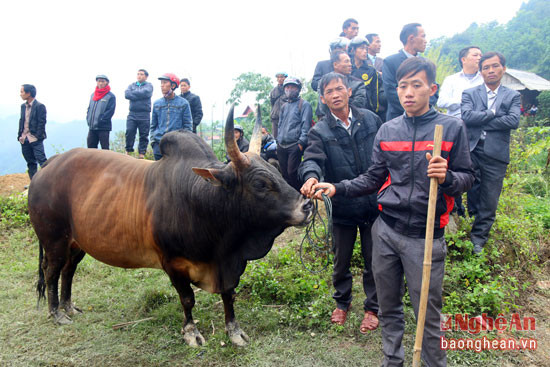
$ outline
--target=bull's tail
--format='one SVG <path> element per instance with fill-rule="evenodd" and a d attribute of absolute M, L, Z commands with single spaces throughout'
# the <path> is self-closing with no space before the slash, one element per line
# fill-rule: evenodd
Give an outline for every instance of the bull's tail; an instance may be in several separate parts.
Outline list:
<path fill-rule="evenodd" d="M 42 265 L 43 265 L 43 247 L 39 240 L 39 267 L 38 271 L 39 277 L 36 290 L 38 295 L 37 308 L 38 309 L 39 308 L 41 299 L 46 299 L 45 294 L 46 286 L 44 273 Z"/>

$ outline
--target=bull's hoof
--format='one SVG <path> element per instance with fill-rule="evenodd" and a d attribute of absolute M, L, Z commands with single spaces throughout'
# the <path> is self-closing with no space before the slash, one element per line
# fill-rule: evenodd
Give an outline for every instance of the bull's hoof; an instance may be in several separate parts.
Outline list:
<path fill-rule="evenodd" d="M 203 345 L 206 343 L 205 340 L 198 330 L 195 324 L 193 323 L 189 323 L 183 328 L 182 328 L 181 332 L 183 335 L 184 340 L 190 347 L 194 347 L 195 348 Z"/>
<path fill-rule="evenodd" d="M 247 334 L 240 328 L 239 324 L 235 321 L 236 322 L 230 322 L 226 324 L 226 330 L 229 337 L 232 343 L 237 346 L 242 347 L 246 346 L 249 342 L 249 338 Z"/>
<path fill-rule="evenodd" d="M 68 316 L 72 316 L 80 314 L 84 313 L 83 312 L 82 310 L 78 308 L 72 303 L 68 304 L 70 305 L 65 305 L 63 308 Z"/>
<path fill-rule="evenodd" d="M 58 310 L 54 311 L 56 312 L 51 312 L 51 316 L 53 319 L 54 323 L 58 324 L 59 325 L 66 325 L 71 324 L 73 323 L 72 319 L 63 312 Z"/>

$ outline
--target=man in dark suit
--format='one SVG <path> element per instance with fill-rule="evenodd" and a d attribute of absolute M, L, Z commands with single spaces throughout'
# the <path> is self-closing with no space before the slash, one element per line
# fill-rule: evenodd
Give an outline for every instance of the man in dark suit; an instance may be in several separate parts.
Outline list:
<path fill-rule="evenodd" d="M 400 34 L 400 39 L 404 46 L 399 52 L 384 59 L 382 70 L 382 77 L 387 103 L 386 121 L 388 121 L 403 114 L 404 110 L 399 101 L 397 93 L 397 87 L 396 72 L 402 62 L 411 57 L 416 57 L 420 53 L 424 52 L 427 44 L 425 31 L 420 23 L 411 23 L 404 26 Z M 430 99 L 429 103 L 432 107 L 436 104 L 438 97 L 438 91 Z"/>
<path fill-rule="evenodd" d="M 46 137 L 45 127 L 46 123 L 46 107 L 41 103 L 35 99 L 36 95 L 36 89 L 34 85 L 28 84 L 21 85 L 20 97 L 26 102 L 21 105 L 21 115 L 19 123 L 18 140 L 22 146 L 22 153 L 27 163 L 29 177 L 32 178 L 37 171 L 37 162 L 41 167 L 47 159 L 45 154 L 43 141 Z"/>
<path fill-rule="evenodd" d="M 468 136 L 472 162 L 475 172 L 475 183 L 468 192 L 468 210 L 471 216 L 476 216 L 471 231 L 471 240 L 474 245 L 474 252 L 479 254 L 487 241 L 491 227 L 494 222 L 499 199 L 510 155 L 510 130 L 518 128 L 520 117 L 520 94 L 516 91 L 512 90 L 501 85 L 501 80 L 506 70 L 504 56 L 497 52 L 488 52 L 480 58 L 479 67 L 484 83 L 479 86 L 465 90 L 462 95 L 461 110 L 463 119 L 467 127 Z"/>

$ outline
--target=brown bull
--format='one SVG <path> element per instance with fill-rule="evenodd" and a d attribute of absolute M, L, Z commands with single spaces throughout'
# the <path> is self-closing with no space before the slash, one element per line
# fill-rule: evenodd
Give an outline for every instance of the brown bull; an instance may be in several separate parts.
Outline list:
<path fill-rule="evenodd" d="M 29 191 L 29 206 L 30 218 L 40 243 L 39 300 L 47 289 L 49 311 L 56 323 L 63 324 L 72 322 L 71 316 L 80 312 L 71 302 L 71 285 L 76 268 L 86 253 L 105 264 L 125 268 L 157 268 L 165 271 L 179 294 L 185 315 L 182 331 L 185 341 L 192 346 L 203 344 L 204 339 L 193 322 L 192 311 L 195 301 L 191 283 L 210 292 L 221 294 L 224 304 L 226 329 L 232 342 L 237 345 L 245 345 L 248 338 L 235 319 L 233 304 L 236 287 L 248 260 L 261 258 L 270 250 L 276 237 L 287 227 L 307 222 L 311 214 L 311 203 L 303 198 L 283 180 L 278 171 L 259 156 L 261 134 L 259 113 L 248 153 L 242 154 L 236 146 L 233 129 L 233 107 L 226 122 L 225 140 L 231 163 L 221 164 L 208 145 L 194 133 L 180 131 L 167 134 L 159 144 L 164 158 L 157 162 L 138 160 L 109 151 L 77 148 L 50 159 L 45 166 L 32 180 Z M 61 297 L 58 296 L 58 282 L 61 275 Z"/>

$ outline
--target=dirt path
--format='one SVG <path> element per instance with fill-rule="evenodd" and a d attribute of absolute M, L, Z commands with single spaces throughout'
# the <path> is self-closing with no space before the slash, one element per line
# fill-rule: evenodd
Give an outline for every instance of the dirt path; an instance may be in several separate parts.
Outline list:
<path fill-rule="evenodd" d="M 12 174 L 0 176 L 0 196 L 8 196 L 12 194 L 25 191 L 25 186 L 29 185 L 30 181 L 29 177 L 27 173 L 20 173 L 16 174 Z"/>

